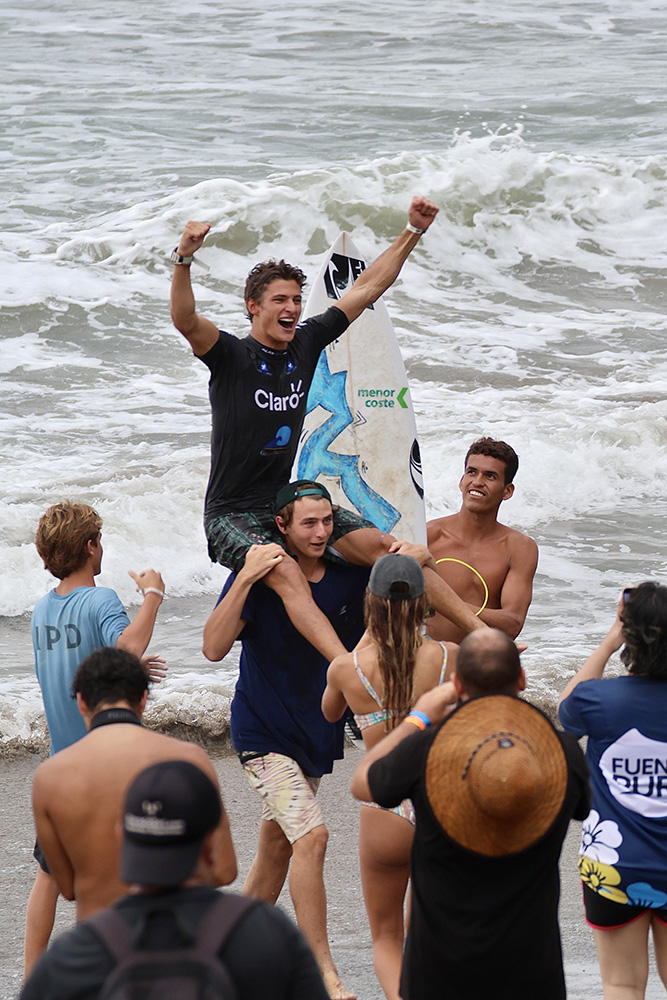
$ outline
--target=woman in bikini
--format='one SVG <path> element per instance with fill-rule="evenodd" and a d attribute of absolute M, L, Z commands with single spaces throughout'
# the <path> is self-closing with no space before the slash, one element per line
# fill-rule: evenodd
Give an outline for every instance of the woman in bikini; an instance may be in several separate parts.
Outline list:
<path fill-rule="evenodd" d="M 427 606 L 423 573 L 418 563 L 410 555 L 390 554 L 376 561 L 370 576 L 366 597 L 366 634 L 353 652 L 335 657 L 329 668 L 322 703 L 323 714 L 331 722 L 338 720 L 349 706 L 362 733 L 366 749 L 370 749 L 407 715 L 419 696 L 442 682 L 454 668 L 457 645 L 429 640 L 424 634 L 423 624 Z M 399 1000 L 399 980 L 404 940 L 404 904 L 409 876 L 409 861 L 414 833 L 414 815 L 411 802 L 407 800 L 393 810 L 384 809 L 372 803 L 363 803 L 360 813 L 359 845 L 362 885 L 373 943 L 374 966 L 387 1000 Z"/>

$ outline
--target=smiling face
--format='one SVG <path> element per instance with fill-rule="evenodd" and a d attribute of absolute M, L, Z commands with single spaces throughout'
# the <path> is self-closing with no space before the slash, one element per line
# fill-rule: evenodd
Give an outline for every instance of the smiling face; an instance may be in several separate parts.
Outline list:
<path fill-rule="evenodd" d="M 248 299 L 246 304 L 252 319 L 251 336 L 262 344 L 275 350 L 282 350 L 293 340 L 302 307 L 302 291 L 296 280 L 276 279 L 266 286 L 259 301 Z"/>
<path fill-rule="evenodd" d="M 468 510 L 474 513 L 483 513 L 489 510 L 497 510 L 502 501 L 511 497 L 514 491 L 513 483 L 505 484 L 506 467 L 504 462 L 492 457 L 480 454 L 471 454 L 468 458 L 464 474 L 461 479 L 459 485 L 463 499 L 463 506 Z"/>
<path fill-rule="evenodd" d="M 317 559 L 323 555 L 333 530 L 333 513 L 331 504 L 325 497 L 307 496 L 294 501 L 293 517 L 286 527 L 280 515 L 276 519 L 277 527 L 285 537 L 288 549 L 298 556 Z"/>

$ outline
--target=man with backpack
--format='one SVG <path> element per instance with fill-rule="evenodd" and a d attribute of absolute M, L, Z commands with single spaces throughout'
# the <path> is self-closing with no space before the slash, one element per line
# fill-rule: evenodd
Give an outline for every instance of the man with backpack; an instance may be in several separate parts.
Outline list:
<path fill-rule="evenodd" d="M 214 890 L 217 856 L 222 849 L 231 854 L 230 863 L 236 863 L 230 838 L 220 839 L 222 806 L 216 786 L 197 766 L 185 760 L 168 760 L 153 765 L 140 773 L 128 790 L 122 822 L 121 878 L 131 886 L 130 892 L 111 907 L 59 936 L 39 961 L 23 989 L 20 1000 L 116 1000 L 135 997 L 179 1000 L 194 997 L 210 1000 L 329 1000 L 316 963 L 298 929 L 278 910 L 263 903 Z"/>

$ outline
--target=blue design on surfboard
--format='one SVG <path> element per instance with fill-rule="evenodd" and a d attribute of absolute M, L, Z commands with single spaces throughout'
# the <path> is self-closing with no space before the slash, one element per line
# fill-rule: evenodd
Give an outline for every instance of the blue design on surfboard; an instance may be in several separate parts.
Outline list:
<path fill-rule="evenodd" d="M 365 482 L 359 469 L 359 456 L 342 454 L 330 451 L 329 447 L 336 438 L 353 420 L 347 403 L 346 390 L 347 370 L 331 374 L 325 351 L 321 351 L 307 400 L 307 414 L 319 406 L 331 413 L 330 417 L 311 434 L 303 444 L 298 463 L 298 478 L 314 480 L 321 474 L 339 478 L 343 492 L 360 514 L 384 532 L 390 532 L 401 517 L 401 513 Z"/>

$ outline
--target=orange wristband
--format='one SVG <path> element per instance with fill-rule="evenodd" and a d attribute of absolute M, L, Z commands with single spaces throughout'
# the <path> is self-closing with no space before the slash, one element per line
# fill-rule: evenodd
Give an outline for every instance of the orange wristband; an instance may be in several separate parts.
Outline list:
<path fill-rule="evenodd" d="M 431 725 L 430 721 L 424 713 L 413 713 L 408 714 L 403 721 L 410 723 L 420 730 L 424 730 Z"/>

